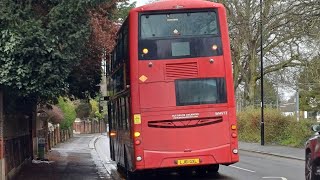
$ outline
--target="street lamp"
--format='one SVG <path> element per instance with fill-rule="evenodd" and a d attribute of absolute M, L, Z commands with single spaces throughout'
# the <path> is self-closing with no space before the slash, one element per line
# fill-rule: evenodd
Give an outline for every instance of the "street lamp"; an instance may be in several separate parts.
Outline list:
<path fill-rule="evenodd" d="M 262 29 L 263 23 L 263 0 L 260 0 L 260 36 L 260 48 L 261 52 L 260 56 L 261 70 L 261 128 L 261 144 L 263 147 L 265 143 L 264 140 L 264 93 L 263 88 L 264 90 L 263 81 L 263 47 L 263 27 Z"/>

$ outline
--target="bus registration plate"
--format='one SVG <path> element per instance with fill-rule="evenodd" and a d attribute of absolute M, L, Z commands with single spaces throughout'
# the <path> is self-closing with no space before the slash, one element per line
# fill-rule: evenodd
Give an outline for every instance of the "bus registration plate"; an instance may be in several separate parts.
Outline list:
<path fill-rule="evenodd" d="M 199 164 L 200 163 L 200 159 L 181 159 L 183 160 L 178 160 L 177 163 L 179 165 L 186 165 Z"/>

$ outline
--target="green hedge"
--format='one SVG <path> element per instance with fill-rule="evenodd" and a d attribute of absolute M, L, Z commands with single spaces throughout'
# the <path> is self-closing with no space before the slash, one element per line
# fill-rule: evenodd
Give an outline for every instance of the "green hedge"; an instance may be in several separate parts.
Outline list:
<path fill-rule="evenodd" d="M 270 144 L 285 145 L 295 147 L 303 147 L 305 142 L 313 133 L 311 130 L 311 126 L 317 122 L 311 120 L 305 119 L 301 119 L 298 123 L 295 117 L 289 116 L 283 116 L 280 111 L 274 109 L 270 109 L 266 108 L 264 113 L 265 127 L 265 143 Z M 244 111 L 237 113 L 239 132 L 239 140 L 247 142 L 260 142 L 260 134 L 261 109 L 248 108 Z"/>

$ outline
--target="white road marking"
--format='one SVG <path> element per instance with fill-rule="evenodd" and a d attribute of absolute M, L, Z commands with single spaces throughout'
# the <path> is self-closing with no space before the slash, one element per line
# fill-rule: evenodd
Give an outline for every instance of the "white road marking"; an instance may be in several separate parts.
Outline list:
<path fill-rule="evenodd" d="M 231 167 L 242 170 L 253 173 L 255 173 L 255 171 L 243 168 L 232 165 L 229 166 Z"/>
<path fill-rule="evenodd" d="M 261 177 L 264 179 L 276 179 L 287 180 L 287 178 L 283 177 Z"/>

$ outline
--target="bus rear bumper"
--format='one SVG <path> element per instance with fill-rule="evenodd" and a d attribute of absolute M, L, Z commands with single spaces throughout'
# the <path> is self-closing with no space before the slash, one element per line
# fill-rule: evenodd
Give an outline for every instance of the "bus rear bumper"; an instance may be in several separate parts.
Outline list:
<path fill-rule="evenodd" d="M 227 165 L 235 163 L 239 161 L 238 154 L 234 154 L 231 149 L 231 144 L 225 145 L 213 148 L 198 150 L 190 152 L 172 152 L 156 151 L 152 151 L 144 150 L 144 167 L 138 165 L 137 169 L 150 169 L 167 168 L 176 167 L 195 166 L 199 166 L 215 164 L 225 164 Z M 181 160 L 190 160 L 188 164 L 181 165 Z"/>

